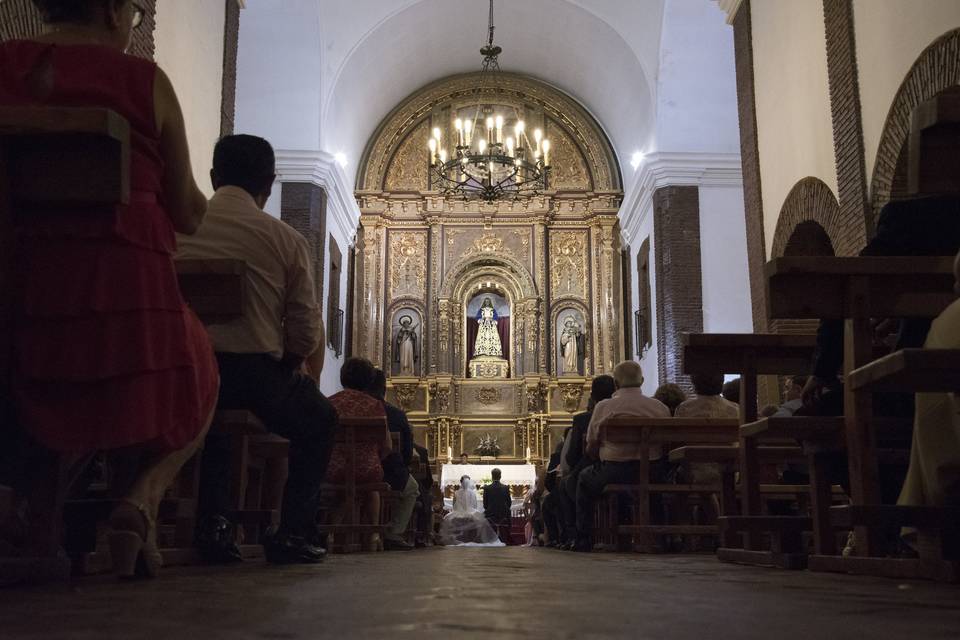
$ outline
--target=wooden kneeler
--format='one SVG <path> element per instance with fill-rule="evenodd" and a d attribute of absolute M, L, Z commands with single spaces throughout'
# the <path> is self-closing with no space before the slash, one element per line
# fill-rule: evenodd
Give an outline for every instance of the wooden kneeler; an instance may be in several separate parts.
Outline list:
<path fill-rule="evenodd" d="M 99 213 L 129 201 L 129 124 L 109 109 L 0 107 L 0 394 L 8 398 L 12 379 L 12 311 L 16 300 L 12 269 L 16 222 L 28 216 L 43 216 L 45 210 L 68 210 L 79 216 Z M 0 560 L 0 583 L 40 581 L 65 577 L 69 572 L 69 562 L 61 553 L 63 503 L 70 485 L 84 464 L 85 459 L 51 455 L 51 468 L 44 483 L 37 483 L 29 497 L 32 511 L 41 517 L 44 523 L 29 532 L 30 549 L 13 550 Z M 13 516 L 9 488 L 2 488 L 0 492 L 8 498 L 0 508 L 0 522 Z"/>

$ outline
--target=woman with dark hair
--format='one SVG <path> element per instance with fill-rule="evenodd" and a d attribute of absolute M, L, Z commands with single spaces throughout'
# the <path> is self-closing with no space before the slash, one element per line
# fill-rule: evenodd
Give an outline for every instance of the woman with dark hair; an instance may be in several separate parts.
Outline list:
<path fill-rule="evenodd" d="M 156 548 L 156 515 L 163 493 L 203 440 L 216 403 L 218 384 L 216 364 L 205 330 L 181 298 L 173 262 L 175 232 L 194 233 L 204 217 L 207 201 L 194 182 L 181 110 L 169 79 L 154 63 L 124 54 L 144 12 L 131 0 L 33 0 L 47 24 L 42 36 L 0 44 L 0 105 L 28 107 L 100 107 L 115 111 L 130 123 L 130 203 L 95 215 L 63 210 L 19 222 L 14 267 L 19 294 L 15 304 L 13 391 L 17 420 L 35 441 L 51 450 L 77 456 L 95 451 L 135 447 L 146 452 L 123 501 L 111 512 L 109 537 L 114 569 L 120 576 L 156 575 L 161 561 Z"/>

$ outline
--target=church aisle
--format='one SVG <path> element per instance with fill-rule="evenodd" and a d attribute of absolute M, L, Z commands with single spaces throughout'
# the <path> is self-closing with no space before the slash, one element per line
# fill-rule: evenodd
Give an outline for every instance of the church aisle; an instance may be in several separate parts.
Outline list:
<path fill-rule="evenodd" d="M 170 569 L 156 582 L 133 585 L 107 578 L 83 580 L 72 588 L 0 590 L 0 635 L 7 640 L 38 637 L 47 640 L 96 638 L 206 640 L 353 638 L 667 638 L 674 639 L 715 637 L 788 640 L 794 638 L 950 638 L 960 626 L 957 587 L 821 574 L 785 572 L 721 564 L 710 556 L 577 555 L 549 550 L 512 547 L 501 549 L 438 548 L 418 553 L 336 556 L 320 567 L 269 567 L 259 563 L 220 569 Z"/>

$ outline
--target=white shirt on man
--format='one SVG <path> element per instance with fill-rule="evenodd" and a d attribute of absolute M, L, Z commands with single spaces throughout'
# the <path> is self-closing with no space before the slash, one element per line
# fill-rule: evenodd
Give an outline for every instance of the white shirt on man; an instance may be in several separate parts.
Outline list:
<path fill-rule="evenodd" d="M 671 418 L 669 409 L 659 401 L 644 395 L 640 387 L 619 388 L 611 398 L 599 402 L 594 409 L 587 431 L 587 447 L 589 448 L 599 442 L 599 457 L 601 461 L 620 462 L 640 460 L 640 443 L 611 443 L 604 438 L 603 425 L 613 417 Z M 649 460 L 657 460 L 663 455 L 659 447 L 651 447 L 649 451 Z"/>
<path fill-rule="evenodd" d="M 264 353 L 279 360 L 286 351 L 305 357 L 314 352 L 320 339 L 321 315 L 316 299 L 310 258 L 306 239 L 289 225 L 264 212 L 244 189 L 233 186 L 225 186 L 218 189 L 209 202 L 207 212 L 200 229 L 192 236 L 178 235 L 177 259 L 237 259 L 246 262 L 246 288 L 243 312 L 240 317 L 229 322 L 207 326 L 215 351 L 230 353 Z"/>

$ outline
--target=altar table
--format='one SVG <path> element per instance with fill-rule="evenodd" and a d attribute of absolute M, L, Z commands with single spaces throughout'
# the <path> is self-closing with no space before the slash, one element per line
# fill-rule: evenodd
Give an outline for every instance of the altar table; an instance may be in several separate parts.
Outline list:
<path fill-rule="evenodd" d="M 535 486 L 537 477 L 536 466 L 532 464 L 444 464 L 441 471 L 441 488 L 459 485 L 461 476 L 468 475 L 478 487 L 482 486 L 490 482 L 492 469 L 498 468 L 502 471 L 501 482 L 509 486 L 522 486 L 531 487 Z"/>

